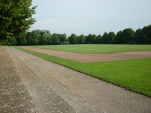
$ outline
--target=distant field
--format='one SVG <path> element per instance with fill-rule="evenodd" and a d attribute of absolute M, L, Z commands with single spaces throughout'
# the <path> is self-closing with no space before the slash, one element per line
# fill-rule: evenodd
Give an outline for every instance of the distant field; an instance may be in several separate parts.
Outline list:
<path fill-rule="evenodd" d="M 91 44 L 85 44 L 87 45 L 81 44 L 83 45 L 53 45 L 37 46 L 31 46 L 34 47 L 38 48 L 47 49 L 61 51 L 73 52 L 82 53 L 90 53 L 94 54 L 109 53 L 125 52 L 138 51 L 151 51 L 151 45 L 122 45 L 118 44 L 120 45 L 114 44 L 95 44 L 97 45 Z"/>
<path fill-rule="evenodd" d="M 41 53 L 32 51 L 17 47 L 17 49 L 24 51 L 42 58 L 62 65 L 86 74 L 102 79 L 111 83 L 116 84 L 123 87 L 134 91 L 139 92 L 151 97 L 151 58 L 136 59 L 130 60 L 124 60 L 114 61 L 102 62 L 84 63 L 79 62 L 66 59 L 60 58 L 53 56 L 48 55 Z M 149 44 L 148 46 L 140 46 L 140 48 L 150 48 Z M 83 46 L 87 46 L 92 47 L 92 45 L 81 45 L 81 47 Z M 107 45 L 101 45 L 97 47 L 106 46 L 107 48 Z M 117 45 L 108 45 L 111 46 L 119 46 Z M 65 46 L 58 46 L 59 48 L 60 48 Z M 44 47 L 52 47 L 50 46 L 43 46 Z M 51 46 L 53 47 L 57 47 L 57 46 Z M 144 50 L 146 49 L 142 49 L 140 50 Z M 128 47 L 132 47 L 132 44 L 131 46 Z M 130 49 L 126 49 L 129 50 L 130 52 Z M 70 48 L 72 46 L 71 44 Z M 78 48 L 80 46 L 79 44 Z M 123 46 L 121 45 L 120 45 L 121 47 Z M 41 46 L 39 46 L 39 47 L 43 47 Z M 141 49 L 136 49 L 139 50 Z"/>

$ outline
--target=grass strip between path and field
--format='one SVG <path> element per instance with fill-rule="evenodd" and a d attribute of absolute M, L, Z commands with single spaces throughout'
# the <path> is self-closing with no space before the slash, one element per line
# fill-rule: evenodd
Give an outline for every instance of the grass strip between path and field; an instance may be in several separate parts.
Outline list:
<path fill-rule="evenodd" d="M 24 49 L 23 48 L 15 47 L 16 48 L 23 51 L 34 55 L 52 62 L 54 62 L 67 67 L 83 73 L 90 75 L 95 77 L 106 81 L 117 85 L 125 88 L 148 96 L 151 97 L 151 58 L 136 59 L 130 60 L 123 60 L 115 61 L 101 62 L 87 63 L 83 63 L 66 59 L 61 58 L 33 51 Z"/>

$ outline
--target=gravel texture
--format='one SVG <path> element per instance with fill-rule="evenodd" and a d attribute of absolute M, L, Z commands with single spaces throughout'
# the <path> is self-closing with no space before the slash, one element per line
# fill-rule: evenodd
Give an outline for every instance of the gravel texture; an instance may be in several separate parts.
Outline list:
<path fill-rule="evenodd" d="M 0 113 L 35 113 L 34 107 L 35 108 L 34 104 L 33 104 L 28 92 L 23 83 L 18 72 L 17 71 L 15 66 L 6 47 L 0 47 Z"/>

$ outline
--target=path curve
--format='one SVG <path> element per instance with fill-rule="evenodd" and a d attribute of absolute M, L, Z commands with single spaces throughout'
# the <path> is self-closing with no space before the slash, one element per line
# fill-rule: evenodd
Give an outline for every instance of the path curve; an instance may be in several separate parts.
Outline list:
<path fill-rule="evenodd" d="M 80 62 L 97 62 L 106 61 L 121 60 L 130 59 L 145 58 L 151 58 L 151 51 L 146 51 L 130 52 L 123 52 L 119 53 L 103 54 L 87 54 L 77 53 L 67 52 L 59 51 L 49 50 L 37 48 L 35 48 L 27 46 L 19 46 L 25 49 L 31 50 L 34 51 L 39 52 L 50 55 L 55 56 L 62 58 L 73 60 Z"/>

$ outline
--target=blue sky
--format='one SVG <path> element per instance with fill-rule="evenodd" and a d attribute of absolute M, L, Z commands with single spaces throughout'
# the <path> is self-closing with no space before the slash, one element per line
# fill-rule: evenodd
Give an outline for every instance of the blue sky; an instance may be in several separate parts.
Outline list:
<path fill-rule="evenodd" d="M 126 28 L 131 28 L 134 30 L 138 29 L 151 24 L 151 0 L 42 0 L 33 0 L 33 6 L 37 5 L 36 14 L 32 16 L 36 19 L 36 20 L 35 24 L 31 26 L 31 30 L 41 29 L 42 30 L 48 30 L 52 33 L 61 33 L 59 34 L 66 33 L 68 37 L 69 36 L 73 33 L 77 35 L 82 35 L 80 34 L 88 35 L 89 33 L 98 35 L 99 34 L 103 35 L 104 32 L 108 32 L 112 31 L 116 33 L 120 30 L 122 30 Z"/>

